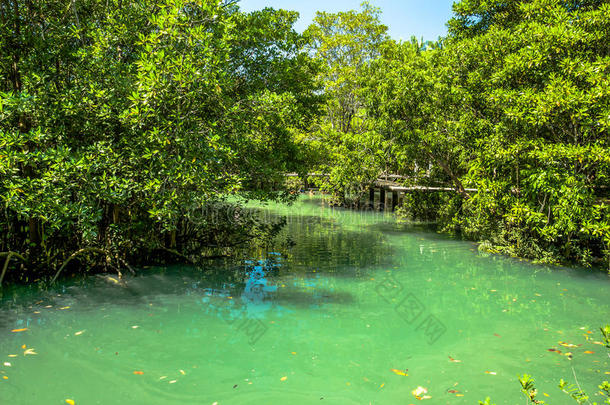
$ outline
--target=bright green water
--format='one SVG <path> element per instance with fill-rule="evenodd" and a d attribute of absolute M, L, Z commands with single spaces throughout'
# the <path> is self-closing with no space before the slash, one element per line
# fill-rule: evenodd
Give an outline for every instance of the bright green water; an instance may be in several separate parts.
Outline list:
<path fill-rule="evenodd" d="M 603 346 L 591 343 L 600 340 L 597 327 L 610 321 L 609 279 L 603 275 L 580 270 L 550 269 L 500 257 L 481 255 L 472 244 L 442 237 L 421 228 L 396 225 L 389 216 L 324 208 L 320 199 L 303 197 L 295 207 L 271 206 L 265 215 L 289 215 L 284 238 L 296 244 L 254 256 L 250 260 L 268 259 L 263 268 L 242 262 L 224 263 L 201 270 L 185 268 L 147 269 L 119 284 L 99 276 L 63 284 L 48 292 L 19 288 L 4 289 L 0 309 L 0 404 L 62 404 L 68 398 L 79 404 L 370 404 L 408 404 L 418 402 L 410 392 L 420 385 L 429 389 L 429 404 L 473 404 L 489 395 L 499 404 L 523 404 L 516 376 L 525 372 L 535 375 L 541 398 L 553 404 L 571 403 L 556 387 L 560 377 L 573 382 L 572 365 L 582 387 L 592 393 L 603 379 L 609 379 L 610 363 Z M 550 351 L 549 347 L 574 353 L 574 360 Z M 583 345 L 572 350 L 558 345 L 559 341 Z M 409 369 L 407 377 L 395 374 L 391 369 Z M 38 354 L 24 356 L 23 344 Z"/>

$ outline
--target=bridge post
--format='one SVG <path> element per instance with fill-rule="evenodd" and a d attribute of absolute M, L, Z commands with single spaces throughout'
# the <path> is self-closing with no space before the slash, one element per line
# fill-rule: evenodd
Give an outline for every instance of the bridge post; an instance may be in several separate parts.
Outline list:
<path fill-rule="evenodd" d="M 379 209 L 379 211 L 383 211 L 385 210 L 386 202 L 386 192 L 384 186 L 380 187 Z"/>
<path fill-rule="evenodd" d="M 372 186 L 369 190 L 369 203 L 367 208 L 372 211 L 375 207 L 375 188 L 373 187 Z"/>
<path fill-rule="evenodd" d="M 398 204 L 399 195 L 398 191 L 392 191 L 392 212 L 394 212 Z"/>

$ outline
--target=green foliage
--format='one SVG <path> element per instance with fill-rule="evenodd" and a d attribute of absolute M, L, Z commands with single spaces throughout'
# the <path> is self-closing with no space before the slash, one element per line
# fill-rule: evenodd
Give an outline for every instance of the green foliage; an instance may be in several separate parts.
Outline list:
<path fill-rule="evenodd" d="M 226 196 L 237 193 L 250 199 L 290 199 L 288 191 L 282 187 L 285 172 L 302 171 L 303 157 L 295 132 L 308 126 L 319 111 L 319 98 L 315 81 L 319 67 L 306 51 L 307 40 L 292 29 L 297 13 L 268 9 L 248 14 L 241 13 L 233 1 L 209 0 L 200 1 L 174 0 L 100 2 L 88 0 L 76 2 L 48 1 L 33 9 L 28 2 L 8 1 L 0 4 L 0 200 L 4 208 L 1 223 L 6 232 L 0 236 L 1 250 L 29 251 L 30 267 L 54 266 L 79 247 L 96 246 L 111 252 L 113 257 L 139 257 L 140 250 L 186 248 L 187 241 L 201 247 L 234 245 L 235 233 L 256 234 L 256 225 L 239 216 L 210 223 L 210 212 L 225 205 Z"/>
<path fill-rule="evenodd" d="M 520 0 L 494 1 L 463 0 L 454 5 L 455 16 L 450 23 L 450 36 L 437 44 L 420 44 L 416 41 L 385 44 L 380 58 L 372 63 L 366 79 L 366 111 L 374 126 L 392 146 L 398 172 L 408 177 L 407 184 L 453 186 L 460 201 L 451 203 L 452 211 L 439 209 L 438 218 L 446 230 L 460 232 L 470 238 L 487 241 L 501 252 L 551 263 L 576 261 L 586 266 L 610 264 L 610 218 L 608 214 L 610 103 L 607 76 L 610 71 L 610 56 L 605 39 L 610 35 L 610 4 L 602 1 Z M 414 206 L 421 205 L 422 196 L 405 199 Z"/>
<path fill-rule="evenodd" d="M 318 79 L 323 87 L 326 100 L 325 111 L 318 121 L 309 129 L 304 137 L 307 145 L 313 149 L 310 159 L 314 171 L 329 175 L 312 179 L 317 181 L 322 189 L 332 193 L 341 204 L 358 204 L 362 196 L 385 169 L 386 162 L 390 156 L 389 145 L 371 124 L 364 106 L 364 90 L 362 83 L 368 65 L 380 55 L 381 46 L 388 41 L 386 32 L 388 28 L 380 23 L 380 11 L 364 1 L 361 12 L 352 11 L 340 12 L 335 14 L 320 12 L 305 34 L 311 39 L 312 48 L 322 67 Z"/>

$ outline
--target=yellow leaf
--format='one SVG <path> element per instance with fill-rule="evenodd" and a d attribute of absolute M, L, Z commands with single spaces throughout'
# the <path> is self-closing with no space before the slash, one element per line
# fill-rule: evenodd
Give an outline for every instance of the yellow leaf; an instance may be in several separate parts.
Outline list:
<path fill-rule="evenodd" d="M 396 369 L 391 369 L 391 371 L 398 375 L 404 376 L 408 376 L 407 370 L 404 371 Z"/>
<path fill-rule="evenodd" d="M 3 379 L 7 380 L 9 378 L 7 376 L 3 376 Z"/>
<path fill-rule="evenodd" d="M 10 332 L 16 333 L 19 332 L 27 331 L 29 329 L 27 328 L 24 328 L 20 329 L 14 329 Z"/>
<path fill-rule="evenodd" d="M 284 377 L 281 377 L 280 381 L 286 381 L 287 380 L 287 376 L 282 376 Z"/>
<path fill-rule="evenodd" d="M 20 347 L 23 349 L 26 349 L 27 346 L 24 344 Z"/>
<path fill-rule="evenodd" d="M 65 402 L 70 405 L 75 405 L 75 401 L 71 399 L 66 399 Z"/>
<path fill-rule="evenodd" d="M 292 355 L 296 355 L 298 353 L 295 352 L 291 352 Z"/>
<path fill-rule="evenodd" d="M 69 309 L 70 307 L 71 306 L 67 306 L 59 308 L 61 310 Z"/>
<path fill-rule="evenodd" d="M 38 354 L 34 351 L 36 349 L 31 348 L 24 351 L 24 356 L 29 355 L 34 355 Z"/>
<path fill-rule="evenodd" d="M 182 375 L 186 375 L 185 371 L 183 370 L 179 370 L 179 371 Z"/>

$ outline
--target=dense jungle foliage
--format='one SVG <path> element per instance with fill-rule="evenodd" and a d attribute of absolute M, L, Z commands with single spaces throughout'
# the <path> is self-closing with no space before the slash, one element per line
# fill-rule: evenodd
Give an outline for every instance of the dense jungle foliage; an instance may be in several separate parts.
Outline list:
<path fill-rule="evenodd" d="M 260 199 L 285 199 L 289 194 L 280 187 L 286 172 L 298 171 L 304 162 L 293 131 L 305 129 L 318 112 L 319 95 L 314 81 L 319 65 L 308 55 L 303 37 L 292 29 L 298 13 L 268 9 L 248 14 L 240 12 L 235 1 L 216 0 L 42 1 L 7 0 L 0 3 L 0 196 L 3 208 L 0 217 L 0 251 L 14 252 L 12 264 L 25 266 L 24 276 L 34 277 L 34 270 L 53 271 L 77 252 L 78 261 L 124 269 L 129 262 L 145 261 L 169 255 L 180 260 L 194 261 L 214 248 L 227 248 L 272 235 L 280 224 L 261 223 L 243 213 L 238 202 L 226 200 L 229 195 Z"/>
<path fill-rule="evenodd" d="M 610 3 L 603 0 L 464 0 L 454 3 L 454 16 L 448 23 L 449 35 L 435 43 L 418 41 L 398 42 L 387 37 L 387 28 L 380 23 L 380 11 L 365 3 L 361 11 L 332 14 L 320 13 L 309 31 L 317 57 L 326 62 L 321 76 L 328 99 L 324 116 L 316 124 L 311 145 L 317 160 L 316 170 L 330 175 L 319 180 L 325 189 L 336 193 L 336 198 L 347 204 L 358 201 L 378 177 L 388 173 L 403 175 L 405 185 L 452 186 L 456 193 L 409 193 L 399 213 L 404 216 L 438 220 L 444 229 L 481 242 L 484 249 L 551 263 L 572 262 L 610 267 L 610 201 L 608 197 L 610 182 L 610 46 Z"/>
<path fill-rule="evenodd" d="M 312 179 L 344 205 L 362 200 L 375 180 L 385 174 L 401 175 L 404 185 L 451 186 L 455 193 L 409 193 L 398 213 L 408 218 L 437 220 L 444 229 L 482 242 L 481 248 L 549 263 L 576 262 L 610 267 L 610 80 L 610 4 L 603 0 L 462 0 L 455 3 L 448 36 L 435 42 L 392 40 L 380 20 L 380 11 L 365 2 L 359 11 L 320 13 L 303 35 L 293 29 L 298 13 L 270 8 L 250 13 L 240 12 L 237 0 L 44 1 L 4 0 L 0 2 L 0 196 L 2 203 L 0 246 L 4 260 L 0 284 L 10 264 L 12 277 L 33 277 L 61 270 L 66 262 L 122 268 L 134 263 L 168 259 L 196 261 L 210 254 L 226 253 L 236 246 L 273 237 L 282 223 L 265 223 L 243 213 L 243 200 L 291 200 L 285 173 L 324 173 Z"/>

